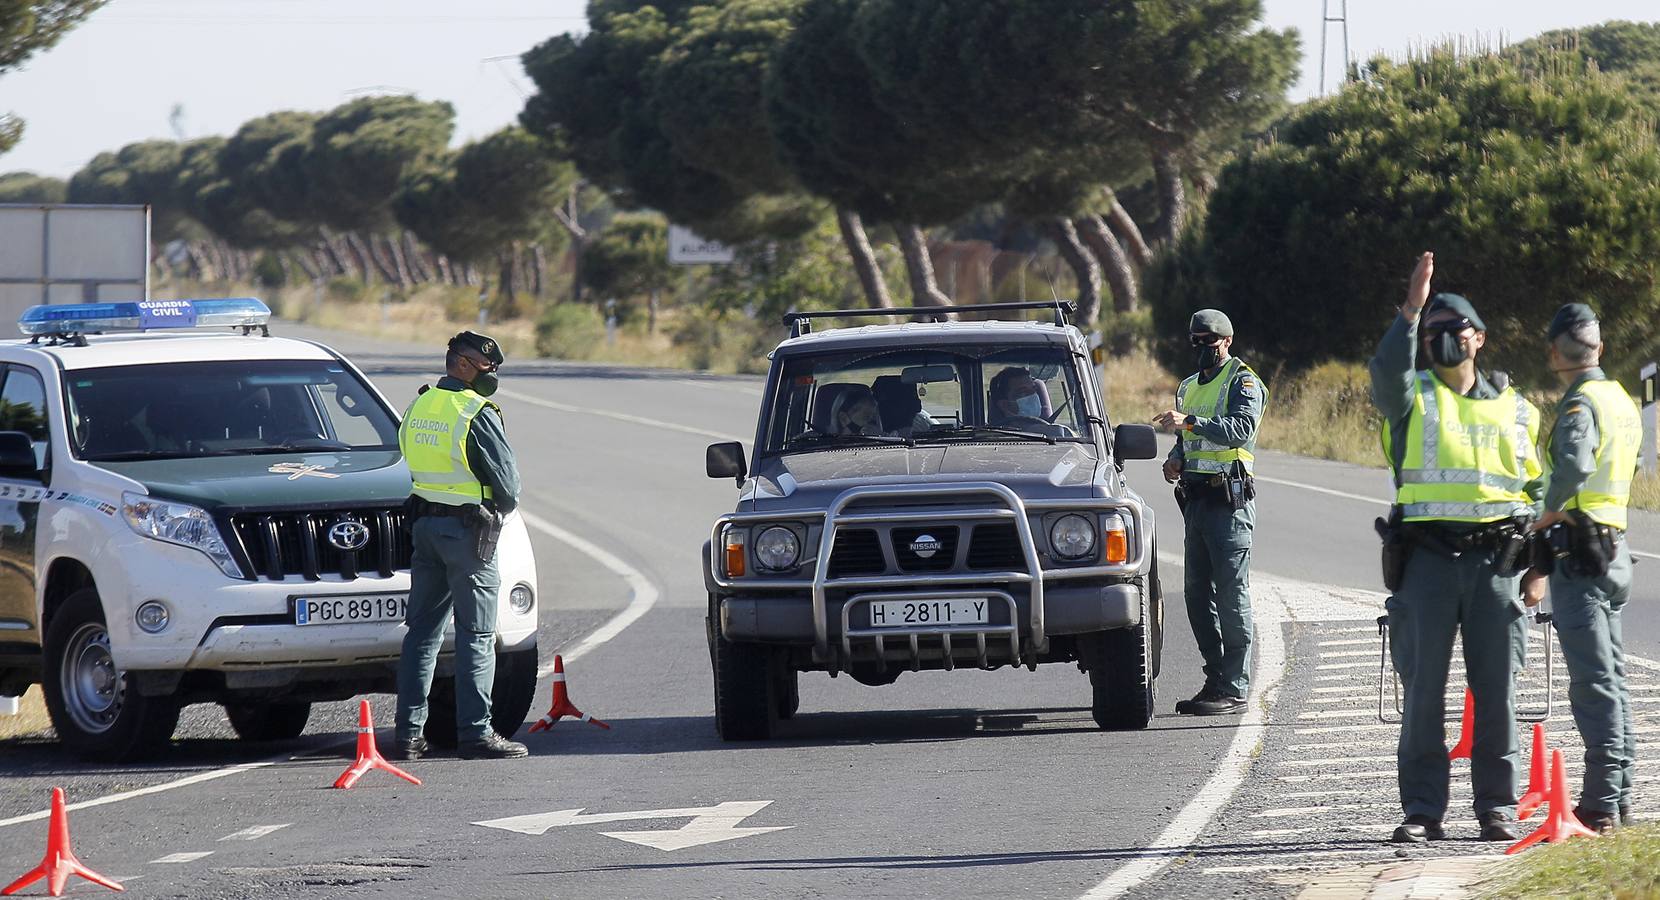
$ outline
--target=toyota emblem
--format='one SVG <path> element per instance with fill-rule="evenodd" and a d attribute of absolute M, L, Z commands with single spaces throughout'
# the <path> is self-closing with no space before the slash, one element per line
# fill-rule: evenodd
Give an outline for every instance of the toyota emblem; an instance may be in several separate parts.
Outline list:
<path fill-rule="evenodd" d="M 370 534 L 368 528 L 362 523 L 352 520 L 343 520 L 334 524 L 327 533 L 329 543 L 334 547 L 342 551 L 350 552 L 360 550 L 369 542 Z"/>
<path fill-rule="evenodd" d="M 909 548 L 917 557 L 925 559 L 930 558 L 943 547 L 941 541 L 928 534 L 921 534 L 909 544 Z"/>

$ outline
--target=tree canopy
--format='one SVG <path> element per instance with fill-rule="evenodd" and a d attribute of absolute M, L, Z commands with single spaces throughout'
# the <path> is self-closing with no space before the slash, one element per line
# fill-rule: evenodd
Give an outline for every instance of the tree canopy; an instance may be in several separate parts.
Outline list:
<path fill-rule="evenodd" d="M 1624 83 L 1564 54 L 1531 61 L 1499 54 L 1465 55 L 1439 48 L 1405 61 L 1373 60 L 1337 96 L 1302 106 L 1278 127 L 1276 138 L 1224 167 L 1203 229 L 1190 234 L 1148 279 L 1160 332 L 1180 335 L 1190 310 L 1217 305 L 1234 317 L 1242 349 L 1260 362 L 1305 366 L 1329 359 L 1366 359 L 1399 303 L 1413 260 L 1423 249 L 1436 252 L 1438 289 L 1465 293 L 1490 325 L 1489 365 L 1538 374 L 1543 364 L 1539 326 L 1564 301 L 1587 301 L 1600 310 L 1611 347 L 1652 352 L 1660 332 L 1654 313 L 1660 300 L 1660 152 L 1652 121 Z"/>
<path fill-rule="evenodd" d="M 17 68 L 39 51 L 52 47 L 72 29 L 105 4 L 109 0 L 0 0 L 0 75 Z M 11 114 L 0 112 L 0 155 L 10 149 L 22 136 L 23 122 Z"/>

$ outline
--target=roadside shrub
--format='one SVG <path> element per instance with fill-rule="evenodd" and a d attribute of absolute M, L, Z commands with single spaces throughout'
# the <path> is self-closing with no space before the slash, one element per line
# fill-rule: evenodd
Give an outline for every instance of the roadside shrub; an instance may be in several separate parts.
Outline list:
<path fill-rule="evenodd" d="M 591 359 L 605 339 L 605 325 L 601 314 L 592 306 L 586 304 L 559 303 L 548 306 L 537 323 L 535 340 L 537 356 L 574 360 Z"/>

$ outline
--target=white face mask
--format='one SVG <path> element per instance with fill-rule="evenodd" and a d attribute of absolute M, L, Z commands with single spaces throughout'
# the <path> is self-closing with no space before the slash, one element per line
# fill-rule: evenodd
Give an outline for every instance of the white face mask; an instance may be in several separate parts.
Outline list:
<path fill-rule="evenodd" d="M 1037 394 L 1033 393 L 1022 396 L 1016 399 L 1016 406 L 1018 414 L 1022 416 L 1035 418 L 1042 417 L 1042 404 L 1041 399 Z"/>

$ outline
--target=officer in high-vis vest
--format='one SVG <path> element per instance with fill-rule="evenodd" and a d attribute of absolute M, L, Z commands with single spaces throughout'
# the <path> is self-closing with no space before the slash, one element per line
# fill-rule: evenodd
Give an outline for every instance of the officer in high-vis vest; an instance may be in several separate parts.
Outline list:
<path fill-rule="evenodd" d="M 1235 330 L 1227 316 L 1216 309 L 1195 312 L 1190 321 L 1190 342 L 1195 351 L 1198 371 L 1180 383 L 1176 409 L 1162 413 L 1154 420 L 1162 427 L 1176 429 L 1180 435 L 1163 468 L 1166 480 L 1175 483 L 1185 522 L 1184 590 L 1189 620 L 1204 662 L 1205 684 L 1193 698 L 1176 703 L 1178 714 L 1221 715 L 1243 712 L 1248 691 L 1252 633 L 1249 569 L 1255 516 L 1254 451 L 1268 391 L 1258 376 L 1240 360 L 1229 355 Z"/>
<path fill-rule="evenodd" d="M 455 693 L 458 752 L 463 759 L 526 757 L 527 748 L 496 733 L 491 722 L 499 580 L 494 547 L 501 517 L 515 509 L 521 485 L 514 455 L 506 440 L 499 407 L 487 398 L 497 390 L 497 370 L 505 359 L 496 340 L 468 331 L 451 338 L 446 357 L 446 374 L 433 388 L 424 388 L 405 414 L 399 434 L 401 448 L 412 477 L 412 495 L 407 506 L 413 519 L 413 563 L 404 642 L 398 672 L 395 756 L 415 760 L 429 749 L 423 731 L 427 718 L 427 700 L 444 631 L 453 614 L 455 625 Z"/>
<path fill-rule="evenodd" d="M 1399 663 L 1404 659 L 1404 719 L 1397 750 L 1399 793 L 1405 820 L 1392 839 L 1406 844 L 1441 839 L 1449 798 L 1449 758 L 1444 725 L 1448 674 L 1456 637 L 1461 634 L 1469 688 L 1474 696 L 1472 774 L 1474 801 L 1482 841 L 1514 841 L 1518 750 L 1515 716 L 1515 638 L 1525 613 L 1521 572 L 1527 565 L 1525 532 L 1536 515 L 1535 503 L 1544 486 L 1537 450 L 1539 411 L 1502 377 L 1477 370 L 1475 356 L 1485 343 L 1486 327 L 1468 299 L 1452 294 L 1429 295 L 1434 255 L 1425 252 L 1418 261 L 1405 302 L 1370 363 L 1373 401 L 1383 416 L 1384 446 L 1398 486 L 1392 523 L 1409 549 L 1389 610 Z M 1526 587 L 1535 596 L 1543 593 L 1543 582 L 1535 580 Z M 1418 371 L 1419 354 L 1428 356 L 1429 368 Z"/>
<path fill-rule="evenodd" d="M 1548 329 L 1549 365 L 1566 387 L 1546 449 L 1548 475 L 1543 514 L 1536 525 L 1563 554 L 1551 557 L 1549 582 L 1554 625 L 1570 675 L 1569 698 L 1573 715 L 1586 749 L 1583 785 L 1576 813 L 1585 826 L 1604 832 L 1630 822 L 1635 741 L 1622 640 L 1621 617 L 1632 587 L 1632 559 L 1625 539 L 1628 501 L 1643 432 L 1637 405 L 1618 383 L 1607 378 L 1600 366 L 1602 347 L 1599 322 L 1588 305 L 1573 303 L 1561 307 Z"/>

